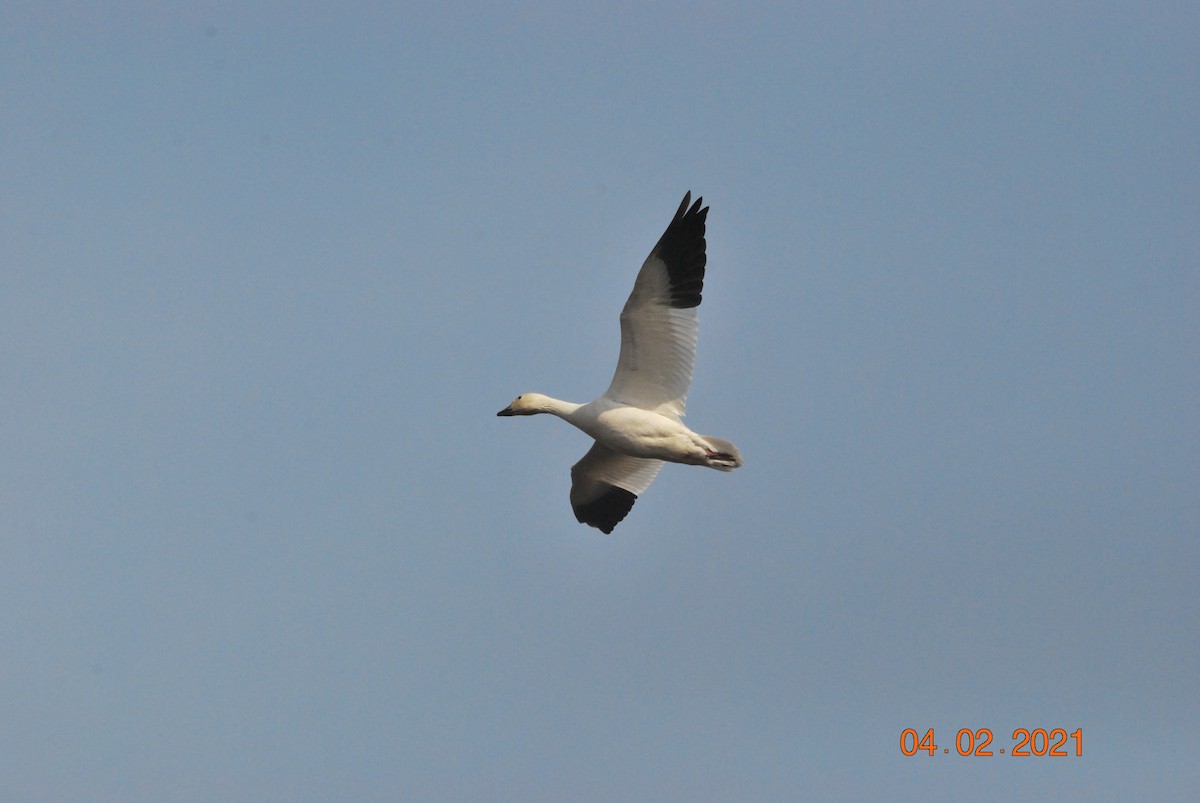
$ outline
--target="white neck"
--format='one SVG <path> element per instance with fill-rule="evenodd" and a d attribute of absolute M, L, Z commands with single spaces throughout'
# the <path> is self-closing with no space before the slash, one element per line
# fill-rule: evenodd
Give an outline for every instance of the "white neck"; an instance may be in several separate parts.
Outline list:
<path fill-rule="evenodd" d="M 548 396 L 541 395 L 538 401 L 538 412 L 543 412 L 552 414 L 565 420 L 570 420 L 571 416 L 583 405 L 556 399 Z"/>

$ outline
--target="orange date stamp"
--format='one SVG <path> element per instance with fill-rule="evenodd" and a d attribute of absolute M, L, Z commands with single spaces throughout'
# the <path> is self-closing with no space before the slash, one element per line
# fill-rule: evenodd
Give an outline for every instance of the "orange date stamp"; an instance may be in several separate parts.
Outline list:
<path fill-rule="evenodd" d="M 1051 730 L 1018 728 L 1011 733 L 1012 744 L 1006 747 L 994 744 L 993 732 L 987 728 L 976 729 L 962 728 L 955 735 L 953 749 L 959 756 L 982 756 L 1007 755 L 1020 757 L 1035 756 L 1062 757 L 1082 757 L 1083 741 L 1082 727 L 1068 733 L 1065 729 L 1057 728 Z M 951 753 L 951 748 L 937 744 L 934 728 L 929 728 L 922 735 L 915 728 L 905 728 L 900 735 L 900 751 L 905 756 L 914 756 L 924 751 L 928 756 Z"/>

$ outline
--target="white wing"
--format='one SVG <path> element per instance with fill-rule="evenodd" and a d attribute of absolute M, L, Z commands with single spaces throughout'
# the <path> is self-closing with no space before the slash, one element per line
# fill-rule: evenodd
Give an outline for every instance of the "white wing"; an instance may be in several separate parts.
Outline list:
<path fill-rule="evenodd" d="M 582 459 L 571 468 L 572 483 L 570 501 L 577 520 L 608 533 L 623 519 L 632 507 L 636 498 L 648 488 L 663 465 L 663 461 L 622 455 L 597 442 Z"/>
<path fill-rule="evenodd" d="M 617 367 L 606 396 L 622 403 L 677 417 L 684 415 L 687 394 L 691 383 L 698 332 L 697 308 L 700 304 L 706 260 L 704 234 L 708 207 L 701 209 L 702 197 L 689 207 L 691 196 L 688 191 L 673 219 L 641 268 L 632 291 L 621 313 L 621 348 Z"/>

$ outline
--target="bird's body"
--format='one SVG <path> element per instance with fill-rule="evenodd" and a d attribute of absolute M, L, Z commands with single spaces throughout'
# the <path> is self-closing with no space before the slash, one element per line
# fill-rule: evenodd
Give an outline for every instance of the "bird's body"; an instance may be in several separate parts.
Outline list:
<path fill-rule="evenodd" d="M 571 504 L 578 520 L 608 533 L 624 518 L 638 496 L 650 485 L 664 462 L 700 465 L 728 472 L 743 465 L 738 449 L 726 440 L 697 434 L 682 423 L 694 360 L 698 326 L 696 310 L 700 303 L 706 262 L 704 233 L 707 210 L 699 197 L 689 210 L 690 191 L 660 240 L 646 260 L 621 315 L 621 350 L 616 371 L 607 392 L 588 404 L 569 403 L 536 393 L 522 394 L 497 415 L 508 416 L 548 413 L 566 420 L 596 440 L 591 450 L 572 469 Z"/>
<path fill-rule="evenodd" d="M 738 466 L 722 451 L 731 449 L 729 442 L 692 432 L 678 417 L 636 407 L 603 396 L 587 404 L 576 404 L 555 399 L 539 394 L 530 393 L 521 395 L 508 409 L 507 415 L 547 413 L 555 415 L 572 424 L 617 454 L 663 461 L 707 466 L 729 471 Z"/>

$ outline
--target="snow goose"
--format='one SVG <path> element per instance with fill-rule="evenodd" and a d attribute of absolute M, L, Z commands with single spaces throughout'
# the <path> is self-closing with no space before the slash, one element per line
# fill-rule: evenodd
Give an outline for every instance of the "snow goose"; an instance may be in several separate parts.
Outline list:
<path fill-rule="evenodd" d="M 620 356 L 612 382 L 604 394 L 588 404 L 570 403 L 535 393 L 521 394 L 497 416 L 553 414 L 576 426 L 596 441 L 588 452 L 572 469 L 571 504 L 577 520 L 609 534 L 653 481 L 665 461 L 730 471 L 744 464 L 737 448 L 729 441 L 693 432 L 681 422 L 691 381 L 698 333 L 698 315 L 706 263 L 705 223 L 708 210 L 698 197 L 693 205 L 689 190 L 668 227 L 643 264 L 620 316 L 621 336 Z"/>

